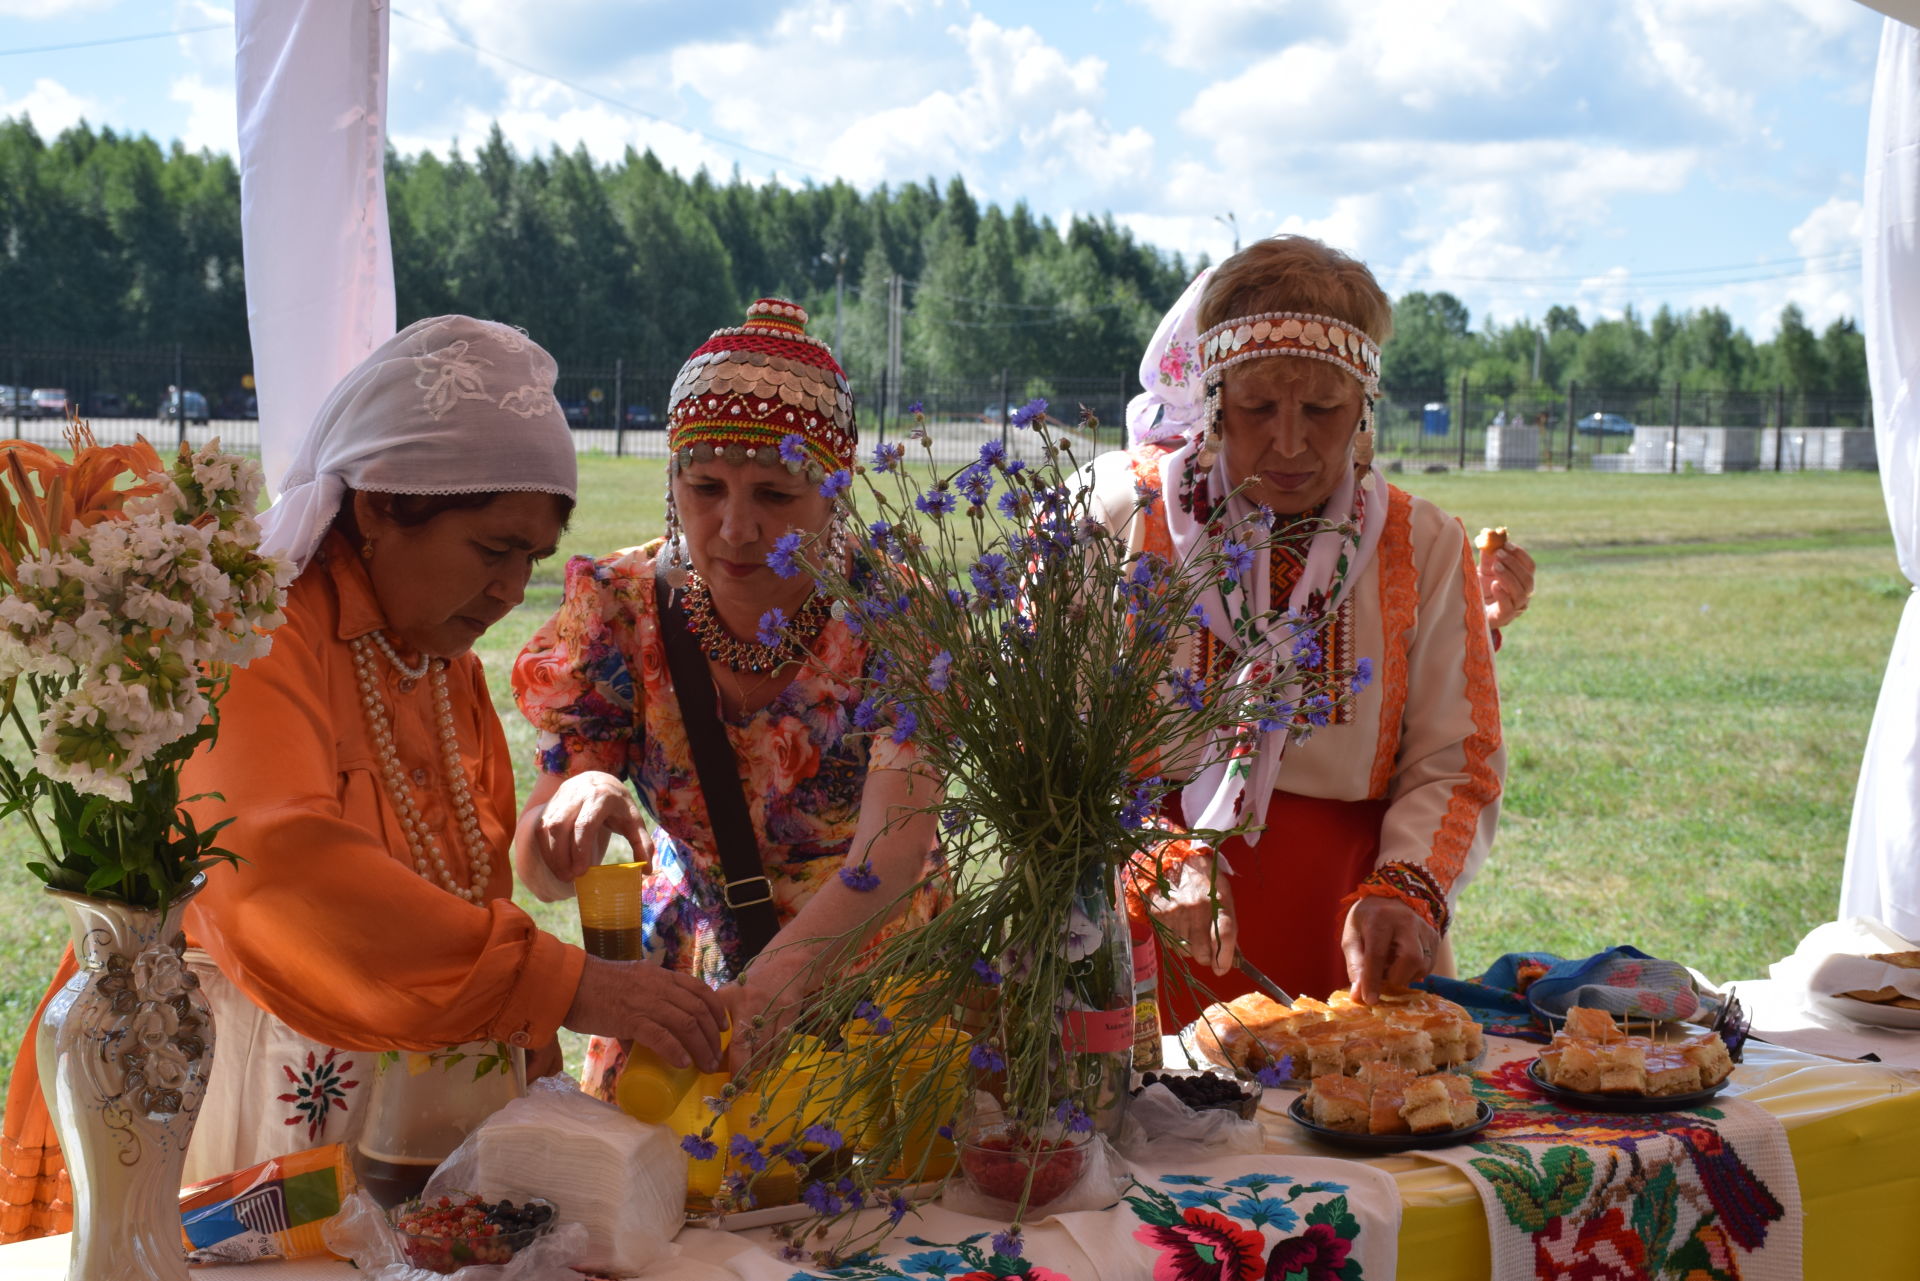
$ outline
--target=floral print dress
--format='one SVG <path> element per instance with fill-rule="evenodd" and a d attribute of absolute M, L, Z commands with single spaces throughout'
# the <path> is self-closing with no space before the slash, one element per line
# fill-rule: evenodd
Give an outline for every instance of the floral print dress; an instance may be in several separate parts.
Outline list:
<path fill-rule="evenodd" d="M 630 783 L 654 821 L 655 862 L 644 895 L 643 933 L 649 957 L 720 987 L 744 968 L 732 920 L 723 900 L 725 879 L 667 664 L 655 599 L 657 541 L 599 559 L 576 557 L 567 564 L 562 605 L 525 646 L 513 665 L 512 684 L 519 707 L 538 732 L 537 759 L 542 772 L 564 776 L 592 769 L 610 773 Z M 722 722 L 741 769 L 741 785 L 782 926 L 842 867 L 857 825 L 868 770 L 906 767 L 916 758 L 913 749 L 855 730 L 851 717 L 859 699 L 852 683 L 870 663 L 867 646 L 842 623 L 831 619 L 811 647 L 812 662 L 766 708 Z M 587 1062 L 587 1086 L 606 1094 L 624 1059 L 596 1040 Z M 924 922 L 940 904 L 938 892 L 927 887 L 885 934 Z"/>

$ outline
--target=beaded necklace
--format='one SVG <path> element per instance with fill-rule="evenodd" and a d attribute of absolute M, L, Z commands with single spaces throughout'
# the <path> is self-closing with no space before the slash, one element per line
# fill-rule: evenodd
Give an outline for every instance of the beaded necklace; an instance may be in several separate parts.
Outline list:
<path fill-rule="evenodd" d="M 705 656 L 735 672 L 768 673 L 787 663 L 802 660 L 830 617 L 830 607 L 821 593 L 811 594 L 786 627 L 781 640 L 773 646 L 735 638 L 718 618 L 707 583 L 696 573 L 690 575 L 686 591 L 685 610 L 688 626 Z"/>
<path fill-rule="evenodd" d="M 479 823 L 461 758 L 446 678 L 446 660 L 423 657 L 417 670 L 401 662 L 382 632 L 376 631 L 367 636 L 349 640 L 365 717 L 378 754 L 383 782 L 398 815 L 418 874 L 467 902 L 483 903 L 490 874 L 491 850 Z M 402 675 L 408 688 L 423 675 L 429 677 L 436 725 L 450 783 L 450 798 L 468 856 L 469 883 L 463 886 L 453 877 L 436 835 L 427 827 L 401 768 L 391 717 L 380 687 L 377 654 L 389 660 Z"/>

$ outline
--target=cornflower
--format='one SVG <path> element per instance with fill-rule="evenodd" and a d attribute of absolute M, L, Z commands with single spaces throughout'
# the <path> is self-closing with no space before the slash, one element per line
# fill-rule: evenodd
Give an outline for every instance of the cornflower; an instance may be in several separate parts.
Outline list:
<path fill-rule="evenodd" d="M 790 433 L 782 437 L 778 445 L 778 452 L 782 461 L 791 464 L 803 463 L 805 459 L 805 450 L 806 440 L 801 434 Z"/>
<path fill-rule="evenodd" d="M 797 556 L 804 536 L 796 530 L 787 532 L 779 537 L 766 558 L 766 562 L 780 578 L 791 578 L 800 572 Z"/>

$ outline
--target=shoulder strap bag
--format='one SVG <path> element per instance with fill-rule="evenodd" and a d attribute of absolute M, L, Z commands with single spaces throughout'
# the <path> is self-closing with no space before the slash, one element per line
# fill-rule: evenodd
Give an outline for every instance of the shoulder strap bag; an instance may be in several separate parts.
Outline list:
<path fill-rule="evenodd" d="M 695 770 L 705 800 L 723 875 L 723 898 L 734 919 L 740 946 L 739 964 L 743 967 L 761 952 L 778 932 L 779 924 L 741 782 L 739 764 L 718 715 L 715 691 L 706 660 L 688 626 L 686 615 L 664 577 L 665 556 L 656 562 L 655 593 L 662 641 Z"/>

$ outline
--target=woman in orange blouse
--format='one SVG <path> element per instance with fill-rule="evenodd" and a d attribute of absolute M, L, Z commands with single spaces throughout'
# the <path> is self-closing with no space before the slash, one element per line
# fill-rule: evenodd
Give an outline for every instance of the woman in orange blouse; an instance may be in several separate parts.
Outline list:
<path fill-rule="evenodd" d="M 238 672 L 222 705 L 219 739 L 187 766 L 184 791 L 220 795 L 197 806 L 201 824 L 233 817 L 221 839 L 243 862 L 214 870 L 187 915 L 191 959 L 215 1007 L 216 1061 L 187 1162 L 187 1182 L 356 1134 L 378 1051 L 434 1049 L 481 1039 L 547 1051 L 559 1027 L 646 1040 L 670 1059 L 717 1068 L 723 1007 L 699 982 L 657 967 L 601 961 L 543 932 L 512 901 L 508 848 L 516 813 L 508 751 L 473 643 L 520 602 L 534 562 L 552 553 L 572 508 L 576 470 L 570 434 L 552 395 L 553 360 L 516 330 L 462 316 L 417 322 L 368 358 L 331 396 L 265 523 L 265 549 L 300 566 L 269 656 Z M 16 1063 L 0 1144 L 0 1241 L 68 1229 L 66 1176 L 39 1093 L 32 1031 Z M 54 987 L 74 972 L 68 954 Z"/>

